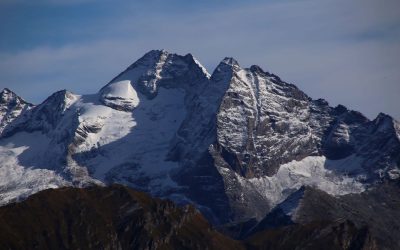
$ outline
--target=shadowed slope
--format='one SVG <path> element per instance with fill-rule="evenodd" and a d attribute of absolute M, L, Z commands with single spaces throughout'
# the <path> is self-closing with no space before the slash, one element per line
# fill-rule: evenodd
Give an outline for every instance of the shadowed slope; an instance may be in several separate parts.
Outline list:
<path fill-rule="evenodd" d="M 84 189 L 70 188 L 43 191 L 31 197 L 24 202 L 11 204 L 0 208 L 0 240 L 2 248 L 9 249 L 241 249 L 241 245 L 211 229 L 207 221 L 191 206 L 180 208 L 176 207 L 172 202 L 154 199 L 143 193 L 118 185 L 107 187 L 92 187 Z"/>

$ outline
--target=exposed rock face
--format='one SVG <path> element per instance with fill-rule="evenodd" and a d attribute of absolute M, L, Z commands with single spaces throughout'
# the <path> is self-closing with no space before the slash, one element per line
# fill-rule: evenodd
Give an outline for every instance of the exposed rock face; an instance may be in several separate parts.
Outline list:
<path fill-rule="evenodd" d="M 14 119 L 18 117 L 24 113 L 26 111 L 33 107 L 33 105 L 28 103 L 18 96 L 13 92 L 10 90 L 6 88 L 0 92 L 0 134 L 3 132 L 4 128 L 14 121 Z"/>
<path fill-rule="evenodd" d="M 253 218 L 260 220 L 271 210 L 303 186 L 313 186 L 331 195 L 340 196 L 353 193 L 359 193 L 383 180 L 400 178 L 400 124 L 391 117 L 383 114 L 371 121 L 358 112 L 350 110 L 343 106 L 331 107 L 323 99 L 313 100 L 295 86 L 285 82 L 275 75 L 264 71 L 258 66 L 243 68 L 232 58 L 226 58 L 220 63 L 211 76 L 191 54 L 181 56 L 161 50 L 149 52 L 130 66 L 94 95 L 76 95 L 66 91 L 57 92 L 39 105 L 33 107 L 15 96 L 7 94 L 1 107 L 0 154 L 0 203 L 4 204 L 14 199 L 23 198 L 37 191 L 51 187 L 68 185 L 83 186 L 93 183 L 103 184 L 122 183 L 161 197 L 169 198 L 180 204 L 192 203 L 199 209 L 215 224 L 246 221 Z M 26 176 L 30 176 L 30 182 L 23 182 Z M 43 178 L 44 169 L 50 178 Z"/>
<path fill-rule="evenodd" d="M 229 80 L 229 88 L 225 93 L 217 114 L 218 142 L 221 148 L 223 158 L 235 172 L 245 177 L 257 177 L 275 174 L 280 164 L 289 162 L 295 159 L 301 159 L 316 152 L 316 140 L 312 135 L 312 131 L 309 125 L 309 103 L 310 99 L 293 85 L 283 82 L 277 77 L 262 71 L 259 67 L 253 66 L 249 69 L 242 69 L 234 59 L 225 59 L 222 63 L 226 63 L 232 76 Z"/>

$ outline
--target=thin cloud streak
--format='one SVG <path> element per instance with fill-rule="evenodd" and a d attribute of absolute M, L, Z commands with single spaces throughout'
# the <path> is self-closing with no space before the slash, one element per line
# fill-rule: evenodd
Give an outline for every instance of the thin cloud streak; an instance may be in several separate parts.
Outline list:
<path fill-rule="evenodd" d="M 33 4 L 32 1 L 33 0 L 1 0 L 0 5 L 17 5 L 26 4 L 45 5 L 77 5 L 87 3 L 96 2 L 96 0 L 35 0 Z"/>

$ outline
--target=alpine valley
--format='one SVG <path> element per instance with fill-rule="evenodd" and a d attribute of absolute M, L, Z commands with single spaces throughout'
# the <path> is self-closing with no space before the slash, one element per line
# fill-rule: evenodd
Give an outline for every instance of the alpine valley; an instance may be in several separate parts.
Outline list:
<path fill-rule="evenodd" d="M 34 228 L 44 237 L 28 217 L 42 218 L 40 213 L 46 211 L 48 223 L 40 224 L 50 232 L 43 241 L 37 241 L 37 248 L 123 249 L 133 247 L 140 249 L 156 249 L 161 246 L 171 249 L 221 249 L 222 244 L 228 249 L 391 249 L 400 249 L 400 123 L 388 115 L 382 113 L 372 120 L 341 105 L 332 108 L 324 99 L 314 100 L 293 85 L 255 65 L 245 69 L 233 58 L 224 58 L 211 75 L 191 54 L 183 56 L 160 50 L 154 50 L 147 53 L 94 94 L 80 95 L 64 90 L 54 93 L 39 105 L 30 104 L 6 88 L 0 94 L 0 230 L 14 236 L 0 238 L 11 249 L 29 249 L 23 225 Z M 143 245 L 138 238 L 128 238 L 144 229 L 127 228 L 123 235 L 107 224 L 142 218 L 158 225 L 160 216 L 167 218 L 169 224 L 176 224 L 170 236 L 162 238 L 156 245 L 153 233 L 143 236 L 150 243 Z M 76 218 L 95 222 L 87 227 L 94 230 L 87 236 L 97 244 L 79 245 L 78 237 L 63 238 L 62 233 L 55 233 L 56 221 L 64 220 L 72 235 L 80 236 L 82 232 L 74 229 L 80 224 L 69 223 Z M 146 216 L 137 211 L 134 216 L 126 215 L 138 209 L 149 211 Z M 90 210 L 100 214 L 101 220 L 96 222 Z M 58 236 L 61 240 L 54 246 L 42 242 L 53 242 Z M 102 224 L 104 220 L 104 231 L 92 229 Z M 109 238 L 107 248 L 101 241 Z M 135 209 L 129 211 L 126 204 L 131 204 Z M 131 188 L 150 194 L 154 199 Z M 179 224 L 188 231 L 178 231 Z M 120 213 L 117 219 L 106 219 Z M 74 205 L 82 207 L 82 215 Z M 174 202 L 162 201 L 157 198 L 168 199 Z M 25 217 L 18 222 L 18 214 Z"/>

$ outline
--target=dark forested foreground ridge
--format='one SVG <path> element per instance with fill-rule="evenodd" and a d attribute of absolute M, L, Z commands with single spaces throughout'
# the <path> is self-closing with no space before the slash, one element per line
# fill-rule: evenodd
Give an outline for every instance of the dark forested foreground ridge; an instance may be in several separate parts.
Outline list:
<path fill-rule="evenodd" d="M 244 239 L 236 240 L 224 235 L 213 228 L 201 214 L 191 205 L 179 207 L 170 201 L 153 198 L 146 194 L 120 185 L 114 185 L 107 187 L 69 188 L 51 189 L 40 192 L 19 203 L 13 203 L 0 208 L 0 241 L 1 249 L 395 249 L 399 247 L 399 222 L 391 219 L 400 217 L 400 195 L 398 191 L 399 183 L 385 183 L 377 189 L 360 194 L 335 198 L 321 191 L 310 188 L 302 188 L 303 199 L 309 200 L 298 210 L 299 218 L 298 222 L 279 220 L 279 211 L 273 212 L 252 229 Z"/>
<path fill-rule="evenodd" d="M 114 185 L 109 187 L 92 187 L 84 189 L 73 188 L 49 189 L 41 192 L 20 203 L 15 203 L 0 208 L 0 244 L 3 249 L 208 249 L 241 249 L 241 244 L 211 229 L 209 224 L 197 210 L 191 206 L 179 208 L 172 202 L 152 198 L 146 194 L 120 185 Z"/>

